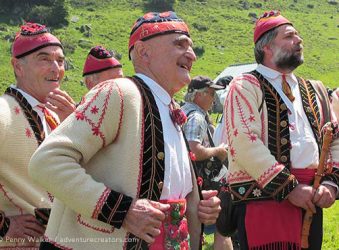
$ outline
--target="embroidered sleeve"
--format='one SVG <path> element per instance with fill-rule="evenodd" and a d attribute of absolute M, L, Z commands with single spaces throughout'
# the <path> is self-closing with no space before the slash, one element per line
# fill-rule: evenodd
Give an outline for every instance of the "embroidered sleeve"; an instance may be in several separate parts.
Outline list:
<path fill-rule="evenodd" d="M 132 202 L 132 198 L 124 195 L 120 193 L 114 191 L 107 188 L 101 196 L 93 213 L 92 218 L 97 219 L 101 221 L 109 224 L 119 229 L 122 225 L 123 221 Z"/>
<path fill-rule="evenodd" d="M 61 201 L 68 207 L 85 217 L 97 219 L 115 226 L 120 227 L 123 219 L 128 209 L 131 202 L 131 198 L 124 195 L 113 190 L 109 186 L 109 181 L 104 181 L 106 172 L 102 169 L 96 169 L 94 164 L 91 169 L 87 169 L 87 164 L 97 152 L 113 144 L 120 132 L 121 125 L 124 107 L 122 91 L 116 83 L 107 81 L 96 87 L 86 95 L 86 101 L 77 107 L 75 112 L 56 128 L 51 135 L 47 137 L 32 157 L 29 167 L 29 173 L 34 180 Z M 115 166 L 108 158 L 106 163 L 100 165 L 110 164 L 114 169 Z M 100 161 L 104 161 L 108 157 L 103 157 Z"/>
<path fill-rule="evenodd" d="M 267 141 L 269 125 L 267 123 L 267 113 L 264 107 L 260 113 L 258 109 L 262 101 L 262 93 L 260 85 L 257 79 L 251 75 L 243 75 L 233 80 L 225 104 L 225 122 L 227 137 L 229 144 L 229 158 L 230 164 L 234 165 L 234 172 L 229 175 L 230 182 L 238 183 L 241 182 L 248 182 L 255 180 L 262 189 L 271 196 L 278 200 L 284 199 L 287 195 L 297 184 L 294 176 L 290 174 L 283 164 L 279 163 L 271 153 L 266 145 Z M 245 194 L 248 190 L 240 190 Z"/>
<path fill-rule="evenodd" d="M 294 175 L 290 174 L 290 172 L 285 168 L 276 176 L 264 187 L 264 191 L 265 191 L 271 195 L 275 200 L 280 201 L 284 200 L 291 191 L 296 187 L 298 183 Z"/>
<path fill-rule="evenodd" d="M 10 223 L 10 222 L 9 218 L 5 217 L 5 213 L 1 211 L 0 212 L 0 237 L 4 237 L 9 229 Z"/>

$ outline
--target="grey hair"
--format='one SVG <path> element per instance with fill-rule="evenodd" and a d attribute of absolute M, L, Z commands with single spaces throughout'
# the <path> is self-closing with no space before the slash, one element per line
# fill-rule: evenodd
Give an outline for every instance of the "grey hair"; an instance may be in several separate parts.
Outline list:
<path fill-rule="evenodd" d="M 269 44 L 271 44 L 273 40 L 274 40 L 278 33 L 278 31 L 277 29 L 279 26 L 263 34 L 261 38 L 257 41 L 255 45 L 254 52 L 255 58 L 257 63 L 262 63 L 264 59 L 264 47 Z"/>
<path fill-rule="evenodd" d="M 189 92 L 186 93 L 184 97 L 184 101 L 186 102 L 190 102 L 193 103 L 194 101 L 194 97 L 195 99 L 196 94 L 200 92 L 200 93 L 204 92 L 209 88 L 207 87 L 200 89 L 193 89 L 193 91 Z"/>

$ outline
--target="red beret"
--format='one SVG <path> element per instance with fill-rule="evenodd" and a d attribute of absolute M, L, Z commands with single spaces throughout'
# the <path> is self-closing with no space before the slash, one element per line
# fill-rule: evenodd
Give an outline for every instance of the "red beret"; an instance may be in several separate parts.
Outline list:
<path fill-rule="evenodd" d="M 254 35 L 254 43 L 256 43 L 262 36 L 264 34 L 270 30 L 274 28 L 285 24 L 289 24 L 292 25 L 292 23 L 287 19 L 281 15 L 279 11 L 269 11 L 271 12 L 266 12 L 261 16 L 259 18 L 256 22 L 255 26 Z"/>
<path fill-rule="evenodd" d="M 25 25 L 21 26 L 20 32 L 17 33 L 12 46 L 12 55 L 17 58 L 20 58 L 32 53 L 42 48 L 49 46 L 58 46 L 63 48 L 60 42 L 56 37 L 49 33 L 45 26 L 40 24 L 34 23 L 25 23 Z"/>
<path fill-rule="evenodd" d="M 178 18 L 175 12 L 170 11 L 161 13 L 154 12 L 150 12 L 141 17 L 137 19 L 133 26 L 130 34 L 129 45 L 128 50 L 129 48 L 129 53 L 133 48 L 136 41 L 140 40 L 144 41 L 159 35 L 163 35 L 171 33 L 180 33 L 189 36 L 189 30 L 187 26 L 182 19 Z"/>
<path fill-rule="evenodd" d="M 96 46 L 91 49 L 86 59 L 83 70 L 83 76 L 91 74 L 96 73 L 112 68 L 121 68 L 122 66 L 118 60 L 113 57 L 112 53 L 103 47 L 101 46 Z"/>

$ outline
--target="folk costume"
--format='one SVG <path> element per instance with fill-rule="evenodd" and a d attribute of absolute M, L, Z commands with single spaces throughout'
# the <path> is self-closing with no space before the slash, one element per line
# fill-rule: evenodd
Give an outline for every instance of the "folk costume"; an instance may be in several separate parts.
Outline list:
<path fill-rule="evenodd" d="M 68 117 L 50 136 L 32 157 L 30 165 L 30 173 L 35 180 L 56 196 L 46 231 L 45 240 L 41 245 L 41 249 L 165 249 L 170 246 L 179 249 L 201 249 L 201 240 L 202 226 L 198 217 L 198 207 L 200 196 L 194 173 L 189 160 L 189 156 L 179 124 L 181 120 L 176 118 L 178 112 L 171 114 L 173 103 L 170 96 L 163 88 L 150 78 L 142 74 L 138 74 L 132 78 L 122 78 L 103 82 L 94 87 L 85 97 L 75 112 Z M 132 201 L 143 198 L 165 203 L 171 206 L 161 227 L 161 235 L 155 239 L 155 243 L 149 246 L 146 242 L 125 230 L 122 225 Z M 137 21 L 138 27 L 132 30 L 130 45 L 139 40 L 134 34 L 139 32 L 139 26 L 149 30 L 148 35 L 162 35 L 158 28 L 166 29 L 167 33 L 178 32 L 186 26 L 174 13 L 149 13 Z"/>
<path fill-rule="evenodd" d="M 59 119 L 56 114 L 49 110 L 40 102 L 22 90 L 13 85 L 5 90 L 5 94 L 0 97 L 0 138 L 2 145 L 0 152 L 0 236 L 0 249 L 34 249 L 34 242 L 23 242 L 23 239 L 9 239 L 6 234 L 11 226 L 9 216 L 28 214 L 34 215 L 40 223 L 46 225 L 48 220 L 51 204 L 53 198 L 49 193 L 32 181 L 28 174 L 28 164 L 32 155 L 45 138 L 59 123 Z M 62 46 L 57 38 L 47 32 L 44 26 L 37 24 L 27 23 L 21 27 L 21 32 L 17 34 L 12 49 L 13 57 L 20 58 L 46 46 Z M 37 248 L 40 242 L 37 242 L 35 246 Z M 47 113 L 49 118 L 45 117 Z"/>
<path fill-rule="evenodd" d="M 321 97 L 310 82 L 297 77 L 293 73 L 284 77 L 279 72 L 260 64 L 255 71 L 248 73 L 234 79 L 230 86 L 230 90 L 225 103 L 225 119 L 227 138 L 229 145 L 229 173 L 228 180 L 233 197 L 238 224 L 238 231 L 242 249 L 300 249 L 302 218 L 302 209 L 294 206 L 287 199 L 288 194 L 295 188 L 298 183 L 311 184 L 318 164 L 321 145 L 321 128 L 326 122 L 326 106 L 321 104 Z M 331 145 L 328 166 L 333 167 L 333 172 L 322 177 L 324 182 L 338 188 L 339 146 L 339 140 L 336 136 Z M 321 249 L 322 237 L 322 212 L 318 207 L 312 223 L 309 240 L 312 249 Z M 287 81 L 294 98 L 293 102 L 283 91 L 283 78 Z M 283 18 L 279 17 L 278 21 L 273 18 L 274 24 L 268 22 L 267 27 L 271 29 L 282 23 L 290 23 Z M 320 86 L 326 93 L 324 86 Z"/>

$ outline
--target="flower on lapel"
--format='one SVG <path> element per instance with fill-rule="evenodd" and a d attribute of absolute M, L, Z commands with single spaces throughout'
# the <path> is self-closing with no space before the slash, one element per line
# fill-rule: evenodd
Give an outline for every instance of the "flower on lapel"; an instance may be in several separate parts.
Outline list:
<path fill-rule="evenodd" d="M 179 108 L 176 108 L 171 110 L 171 117 L 174 123 L 180 126 L 181 126 L 186 123 L 187 119 L 187 117 L 185 113 Z"/>

